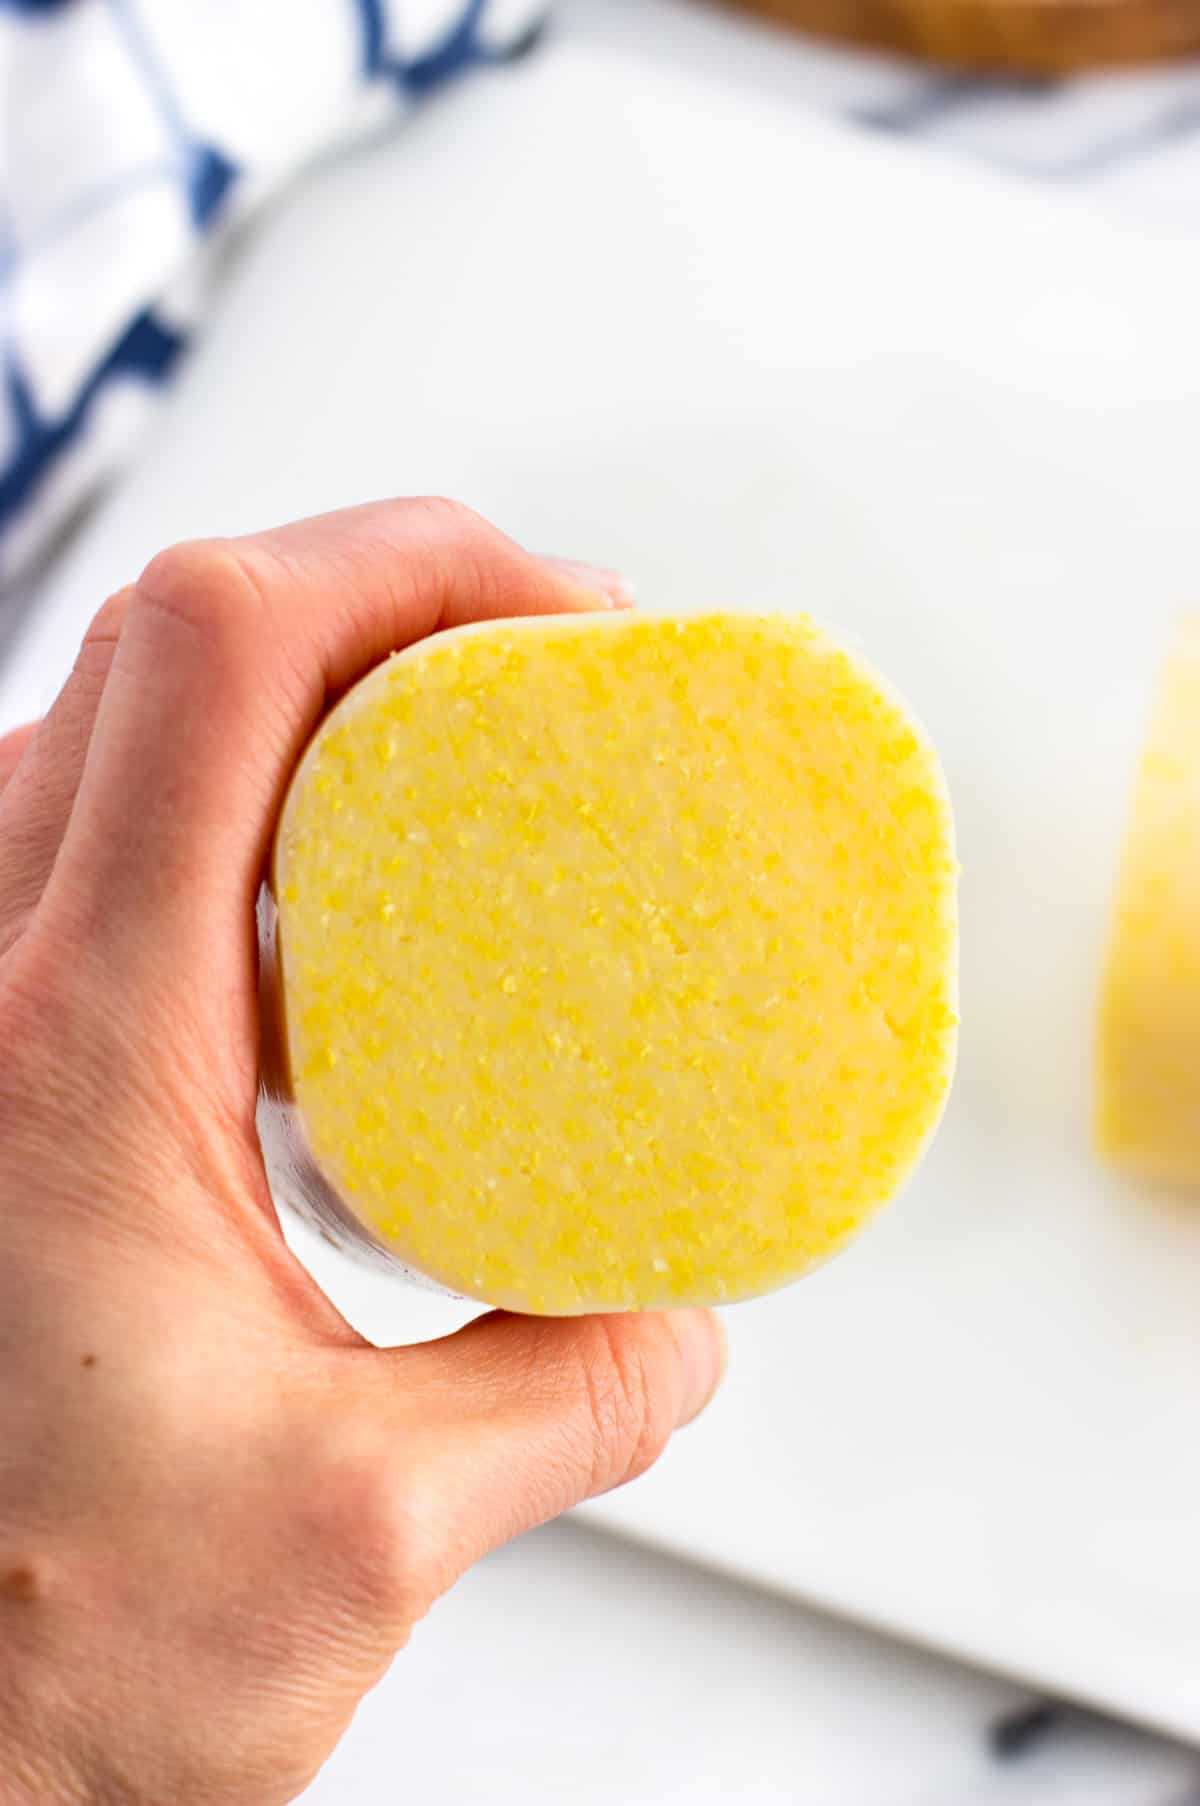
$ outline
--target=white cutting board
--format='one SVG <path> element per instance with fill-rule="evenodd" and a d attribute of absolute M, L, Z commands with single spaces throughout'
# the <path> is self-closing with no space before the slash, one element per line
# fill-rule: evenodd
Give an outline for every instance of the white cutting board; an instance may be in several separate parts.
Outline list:
<path fill-rule="evenodd" d="M 1200 595 L 1200 249 L 1117 229 L 1079 209 L 638 65 L 557 49 L 517 71 L 469 84 L 386 143 L 311 180 L 238 257 L 215 322 L 137 473 L 88 529 L 0 683 L 0 725 L 43 706 L 61 677 L 88 612 L 161 545 L 180 535 L 240 529 L 382 493 L 429 490 L 461 495 L 536 547 L 625 566 L 651 606 L 714 603 L 809 609 L 859 640 L 916 702 L 942 747 L 957 805 L 963 865 L 963 1062 L 944 1132 L 912 1189 L 849 1255 L 786 1294 L 732 1311 L 733 1363 L 725 1396 L 650 1477 L 592 1510 L 604 1524 L 1186 1735 L 1200 1736 L 1200 1209 L 1110 1180 L 1087 1146 L 1091 1014 L 1116 838 L 1152 669 L 1172 614 Z M 464 1313 L 321 1256 L 317 1264 L 346 1310 L 383 1340 L 428 1334 Z"/>

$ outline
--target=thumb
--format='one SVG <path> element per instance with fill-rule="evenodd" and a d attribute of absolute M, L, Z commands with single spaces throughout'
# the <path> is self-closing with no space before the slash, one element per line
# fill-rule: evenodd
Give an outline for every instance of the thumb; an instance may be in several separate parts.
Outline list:
<path fill-rule="evenodd" d="M 547 1320 L 492 1313 L 441 1341 L 372 1355 L 386 1393 L 380 1405 L 392 1418 L 390 1461 L 394 1463 L 396 1502 L 423 1547 L 430 1592 L 441 1593 L 478 1557 L 538 1524 L 645 1471 L 660 1455 L 674 1429 L 692 1420 L 706 1405 L 722 1379 L 726 1356 L 724 1331 L 715 1316 L 704 1309 Z"/>

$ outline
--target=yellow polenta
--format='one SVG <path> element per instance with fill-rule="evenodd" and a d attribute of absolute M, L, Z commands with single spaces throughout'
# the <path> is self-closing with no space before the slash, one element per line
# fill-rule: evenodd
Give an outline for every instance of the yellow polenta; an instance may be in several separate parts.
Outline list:
<path fill-rule="evenodd" d="M 1158 1179 L 1200 1185 L 1200 615 L 1181 622 L 1165 663 L 1136 787 L 1123 856 L 1113 935 L 1102 994 L 1099 1047 L 1097 1132 L 1101 1150 L 1115 1159 Z"/>
<path fill-rule="evenodd" d="M 677 619 L 625 614 L 487 623 L 430 638 L 373 671 L 333 711 L 303 756 L 281 816 L 274 857 L 286 1061 L 296 1115 L 323 1178 L 372 1238 L 450 1289 L 509 1308 L 547 1314 L 735 1300 L 790 1281 L 835 1250 L 908 1175 L 934 1129 L 951 1079 L 956 1035 L 956 874 L 948 799 L 932 746 L 900 701 L 860 662 L 804 619 L 715 614 Z"/>

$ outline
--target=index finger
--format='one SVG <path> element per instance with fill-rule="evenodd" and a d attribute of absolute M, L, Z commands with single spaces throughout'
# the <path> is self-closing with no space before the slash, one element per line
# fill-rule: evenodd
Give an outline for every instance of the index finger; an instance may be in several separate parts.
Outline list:
<path fill-rule="evenodd" d="M 102 699 L 70 823 L 42 906 L 49 916 L 65 909 L 81 943 L 131 976 L 148 962 L 177 973 L 179 959 L 224 960 L 231 944 L 245 947 L 248 982 L 252 955 L 248 925 L 275 818 L 290 774 L 311 732 L 334 697 L 387 654 L 443 627 L 494 617 L 594 609 L 612 604 L 577 578 L 534 557 L 468 510 L 448 502 L 408 500 L 355 508 L 246 538 L 184 544 L 155 558 L 134 588 Z"/>

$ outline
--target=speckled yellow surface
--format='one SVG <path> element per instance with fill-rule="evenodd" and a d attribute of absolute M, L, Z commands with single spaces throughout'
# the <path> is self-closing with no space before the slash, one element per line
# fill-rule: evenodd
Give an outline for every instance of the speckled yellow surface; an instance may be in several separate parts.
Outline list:
<path fill-rule="evenodd" d="M 1117 1161 L 1164 1181 L 1200 1186 L 1200 615 L 1181 621 L 1164 666 L 1136 788 L 1123 856 L 1112 942 L 1104 983 L 1100 1017 L 1097 1130 L 1101 1150 Z"/>
<path fill-rule="evenodd" d="M 955 1050 L 955 868 L 948 801 L 932 747 L 899 701 L 859 662 L 802 619 L 713 614 L 679 620 L 628 614 L 496 623 L 434 637 L 370 674 L 325 722 L 298 769 L 279 826 L 274 869 L 290 1080 L 314 1156 L 339 1194 L 404 1259 L 453 1289 L 509 1308 L 547 1313 L 735 1300 L 785 1283 L 834 1251 L 910 1172 L 942 1111 Z"/>

